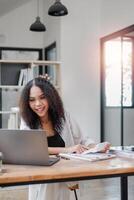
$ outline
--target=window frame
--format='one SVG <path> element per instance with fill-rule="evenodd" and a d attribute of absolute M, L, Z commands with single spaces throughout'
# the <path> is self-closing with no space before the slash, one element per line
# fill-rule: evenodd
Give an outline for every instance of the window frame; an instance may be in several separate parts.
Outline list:
<path fill-rule="evenodd" d="M 106 42 L 113 39 L 120 37 L 121 38 L 128 34 L 132 32 L 134 32 L 134 24 L 121 30 L 108 35 L 101 38 L 100 39 L 100 117 L 101 121 L 100 125 L 101 135 L 101 141 L 104 141 L 104 109 L 110 109 L 110 108 L 114 109 L 121 108 L 121 106 L 106 106 L 105 99 L 105 74 L 104 57 L 104 46 L 105 42 Z M 124 110 L 124 108 L 125 108 L 129 109 L 134 108 L 134 37 L 131 38 L 133 39 L 132 46 L 132 79 L 132 106 L 122 106 Z M 131 37 L 130 35 L 129 37 Z"/>

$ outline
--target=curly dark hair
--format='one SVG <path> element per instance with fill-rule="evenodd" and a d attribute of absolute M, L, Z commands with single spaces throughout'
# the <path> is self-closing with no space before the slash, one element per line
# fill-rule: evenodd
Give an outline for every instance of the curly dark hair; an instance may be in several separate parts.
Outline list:
<path fill-rule="evenodd" d="M 44 94 L 44 95 L 47 100 L 49 105 L 48 114 L 50 119 L 52 123 L 53 128 L 55 132 L 55 134 L 60 134 L 63 128 L 63 126 L 65 119 L 64 109 L 62 101 L 57 91 L 54 87 L 49 81 L 42 77 L 38 77 L 28 82 L 24 88 L 21 94 L 20 99 L 19 105 L 20 109 L 20 113 L 22 117 L 26 123 L 28 127 L 32 129 L 36 129 L 40 127 L 40 121 L 38 115 L 34 112 L 32 110 L 29 105 L 29 101 L 30 89 L 31 89 L 33 85 L 39 87 Z"/>

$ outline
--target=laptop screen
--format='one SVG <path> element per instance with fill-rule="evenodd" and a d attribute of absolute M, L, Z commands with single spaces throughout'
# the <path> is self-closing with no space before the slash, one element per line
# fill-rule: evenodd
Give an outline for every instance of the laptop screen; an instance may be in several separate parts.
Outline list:
<path fill-rule="evenodd" d="M 53 162 L 50 162 L 48 151 L 47 137 L 46 136 L 45 132 L 42 130 L 18 130 L 0 129 L 0 152 L 4 153 L 3 154 L 3 163 L 12 164 L 31 165 L 47 165 L 54 164 L 52 163 L 58 161 L 58 158 L 55 158 Z"/>

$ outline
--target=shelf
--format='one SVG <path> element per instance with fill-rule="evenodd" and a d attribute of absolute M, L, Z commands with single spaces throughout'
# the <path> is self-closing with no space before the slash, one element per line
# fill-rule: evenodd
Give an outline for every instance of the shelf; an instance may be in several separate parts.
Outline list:
<path fill-rule="evenodd" d="M 25 86 L 12 85 L 0 85 L 0 89 L 4 89 L 9 90 L 7 89 L 12 90 L 17 90 L 25 88 L 23 87 Z M 54 86 L 58 91 L 60 88 L 60 86 L 56 85 Z"/>
<path fill-rule="evenodd" d="M 57 74 L 56 76 L 56 80 L 58 80 L 58 86 L 55 86 L 59 91 L 60 87 L 60 66 L 61 62 L 57 61 L 40 60 L 10 60 L 0 59 L 0 64 L 5 64 L 3 63 L 8 64 L 26 64 L 28 65 L 27 68 L 31 68 L 42 65 L 42 66 L 45 65 L 54 65 L 54 67 L 56 67 Z M 14 89 L 18 90 L 22 88 L 24 86 L 14 85 L 4 85 L 0 86 L 0 88 L 7 90 L 5 89 L 12 89 L 10 90 Z M 54 83 L 53 83 L 54 85 L 56 84 Z"/>
<path fill-rule="evenodd" d="M 18 113 L 18 111 L 0 111 L 0 114 L 14 114 Z"/>
<path fill-rule="evenodd" d="M 42 60 L 4 60 L 0 59 L 0 63 L 4 63 L 15 64 L 23 64 L 38 65 L 44 65 L 42 64 L 46 65 L 44 64 L 49 65 L 47 64 L 54 65 L 58 66 L 62 63 L 58 61 L 54 61 Z"/>
<path fill-rule="evenodd" d="M 23 86 L 13 85 L 0 85 L 0 88 L 3 89 L 14 89 L 18 90 L 23 88 Z"/>

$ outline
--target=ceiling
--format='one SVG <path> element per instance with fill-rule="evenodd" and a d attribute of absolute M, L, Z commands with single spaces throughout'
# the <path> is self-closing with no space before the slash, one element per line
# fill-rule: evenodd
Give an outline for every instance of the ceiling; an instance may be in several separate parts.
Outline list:
<path fill-rule="evenodd" d="M 0 0 L 0 16 L 2 16 L 7 13 L 16 8 L 28 2 L 28 1 L 32 1 L 30 0 Z"/>

